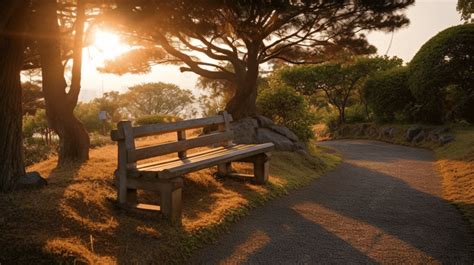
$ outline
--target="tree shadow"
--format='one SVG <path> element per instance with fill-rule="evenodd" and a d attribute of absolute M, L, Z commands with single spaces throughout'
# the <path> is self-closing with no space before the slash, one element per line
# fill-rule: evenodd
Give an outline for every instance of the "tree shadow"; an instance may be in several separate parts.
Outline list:
<path fill-rule="evenodd" d="M 406 147 L 391 146 L 381 154 L 377 149 L 386 147 L 377 143 L 375 152 L 370 153 L 375 147 L 365 147 L 351 141 L 349 146 L 344 145 L 345 150 L 341 150 L 348 159 L 336 169 L 326 174 L 308 187 L 298 190 L 287 197 L 278 199 L 255 211 L 233 227 L 230 233 L 219 240 L 219 245 L 204 249 L 193 262 L 199 264 L 213 264 L 221 262 L 254 263 L 376 263 L 382 262 L 421 263 L 437 262 L 453 264 L 468 264 L 474 260 L 474 238 L 467 225 L 453 205 L 441 197 L 440 179 L 430 163 L 432 154 L 421 149 L 408 150 L 415 153 L 408 156 L 404 155 Z M 256 234 L 264 235 L 265 240 L 261 240 L 261 245 L 252 242 L 259 242 Z M 389 162 L 386 167 L 381 167 L 379 162 Z M 331 146 L 339 146 L 339 142 Z"/>

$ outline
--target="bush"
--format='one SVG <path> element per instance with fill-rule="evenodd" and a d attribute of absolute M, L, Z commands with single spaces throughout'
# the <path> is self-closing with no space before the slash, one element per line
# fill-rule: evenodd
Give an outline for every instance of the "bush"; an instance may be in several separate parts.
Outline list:
<path fill-rule="evenodd" d="M 405 121 L 409 120 L 407 111 L 409 106 L 413 104 L 413 97 L 407 85 L 408 75 L 408 67 L 399 67 L 375 75 L 368 79 L 364 87 L 364 96 L 368 105 L 373 112 L 375 120 L 379 122 Z"/>
<path fill-rule="evenodd" d="M 464 119 L 474 123 L 474 24 L 466 24 L 449 28 L 439 33 L 424 44 L 414 57 L 410 64 L 410 74 L 408 82 L 409 87 L 417 101 L 421 105 L 419 118 L 423 121 L 437 123 L 450 120 Z"/>
<path fill-rule="evenodd" d="M 284 86 L 273 89 L 270 88 L 263 91 L 257 98 L 257 108 L 259 113 L 272 119 L 277 124 L 285 126 L 294 132 L 301 140 L 305 142 L 314 137 L 314 133 L 312 128 L 316 121 L 316 117 L 311 111 L 303 96 L 297 94 L 293 89 Z"/>
<path fill-rule="evenodd" d="M 140 125 L 154 124 L 158 123 L 175 122 L 181 120 L 179 117 L 171 115 L 148 115 L 137 118 L 135 121 L 135 124 Z"/>

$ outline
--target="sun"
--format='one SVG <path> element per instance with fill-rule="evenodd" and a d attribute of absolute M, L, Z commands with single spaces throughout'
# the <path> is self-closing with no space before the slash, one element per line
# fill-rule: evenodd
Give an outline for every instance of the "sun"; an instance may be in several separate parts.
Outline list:
<path fill-rule="evenodd" d="M 111 59 L 116 57 L 131 49 L 131 47 L 123 43 L 120 38 L 117 34 L 99 29 L 94 31 L 94 39 L 93 46 L 100 52 L 101 56 L 105 59 Z"/>

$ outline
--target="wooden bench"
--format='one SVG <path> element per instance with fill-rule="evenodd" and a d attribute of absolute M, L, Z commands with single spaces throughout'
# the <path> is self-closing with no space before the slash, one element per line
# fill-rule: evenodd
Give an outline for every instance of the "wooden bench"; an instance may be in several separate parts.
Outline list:
<path fill-rule="evenodd" d="M 167 218 L 174 222 L 181 222 L 183 176 L 188 173 L 217 165 L 217 174 L 221 176 L 232 175 L 231 163 L 236 161 L 254 163 L 254 181 L 261 184 L 266 182 L 268 178 L 270 152 L 274 147 L 273 143 L 257 144 L 232 144 L 233 134 L 230 128 L 231 115 L 223 111 L 221 114 L 213 117 L 180 121 L 172 123 L 163 123 L 133 127 L 130 121 L 122 121 L 118 123 L 117 130 L 111 131 L 111 139 L 118 142 L 118 166 L 115 172 L 118 189 L 118 201 L 120 205 L 147 210 L 159 210 Z M 147 147 L 135 148 L 135 142 L 136 138 L 163 134 L 177 132 L 177 140 Z M 160 196 L 160 205 L 149 205 L 137 203 L 137 189 L 149 190 L 159 192 Z M 206 127 L 219 128 L 213 132 L 188 139 L 186 137 L 186 130 Z M 177 158 L 161 160 L 155 162 L 137 165 L 137 161 L 169 154 L 177 152 Z M 204 151 L 188 154 L 187 150 L 200 147 L 212 147 Z"/>

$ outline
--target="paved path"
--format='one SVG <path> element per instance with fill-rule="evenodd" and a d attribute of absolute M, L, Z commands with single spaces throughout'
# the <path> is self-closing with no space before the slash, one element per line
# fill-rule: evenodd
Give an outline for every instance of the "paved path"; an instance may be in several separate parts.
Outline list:
<path fill-rule="evenodd" d="M 433 156 L 430 151 L 372 141 L 342 140 L 320 143 L 337 149 L 344 155 L 344 162 L 337 168 L 306 187 L 293 192 L 289 195 L 272 201 L 263 207 L 252 211 L 250 215 L 233 226 L 229 234 L 223 235 L 216 244 L 203 249 L 192 261 L 197 264 L 357 264 L 388 263 L 422 264 L 431 263 L 460 264 L 474 264 L 474 237 L 469 232 L 466 223 L 454 207 L 441 198 L 441 179 L 434 169 Z"/>

